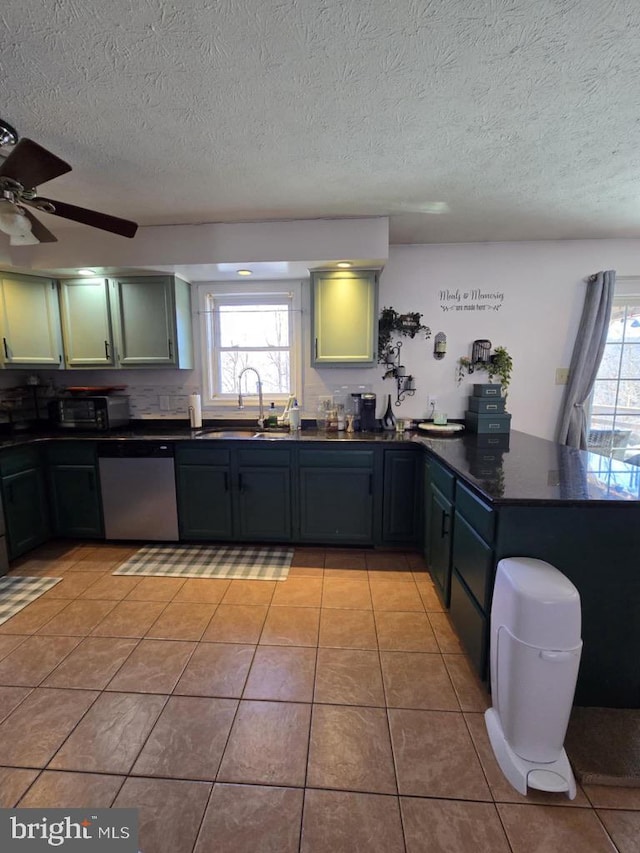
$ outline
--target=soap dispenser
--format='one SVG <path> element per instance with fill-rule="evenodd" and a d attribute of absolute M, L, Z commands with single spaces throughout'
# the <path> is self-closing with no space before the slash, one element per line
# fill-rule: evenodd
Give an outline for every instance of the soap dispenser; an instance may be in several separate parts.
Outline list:
<path fill-rule="evenodd" d="M 277 428 L 278 424 L 278 420 L 274 402 L 271 402 L 267 420 L 267 426 L 270 428 Z"/>
<path fill-rule="evenodd" d="M 294 399 L 293 405 L 289 411 L 289 424 L 291 432 L 299 430 L 301 425 L 300 420 L 300 410 L 298 406 L 297 399 Z"/>

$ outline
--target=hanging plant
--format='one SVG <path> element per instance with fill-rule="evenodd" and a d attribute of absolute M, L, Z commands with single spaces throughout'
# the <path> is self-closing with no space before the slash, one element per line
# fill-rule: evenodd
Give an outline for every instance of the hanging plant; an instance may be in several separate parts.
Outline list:
<path fill-rule="evenodd" d="M 458 369 L 457 380 L 459 385 L 468 374 L 479 371 L 485 371 L 490 383 L 497 377 L 502 388 L 502 396 L 506 397 L 511 378 L 513 367 L 513 360 L 506 349 L 506 347 L 496 347 L 488 362 L 475 363 L 468 357 L 463 356 L 458 359 Z"/>
<path fill-rule="evenodd" d="M 431 332 L 430 328 L 422 323 L 422 314 L 418 312 L 411 312 L 400 314 L 391 307 L 383 307 L 380 314 L 378 332 L 378 359 L 381 364 L 387 361 L 386 355 L 392 344 L 392 339 L 399 335 L 414 339 L 418 333 L 423 332 L 426 340 L 430 338 Z"/>

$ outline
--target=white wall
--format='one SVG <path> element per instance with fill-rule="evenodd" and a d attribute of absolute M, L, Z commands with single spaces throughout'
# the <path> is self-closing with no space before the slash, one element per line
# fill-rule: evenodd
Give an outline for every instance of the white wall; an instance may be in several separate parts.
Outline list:
<path fill-rule="evenodd" d="M 602 269 L 616 269 L 618 276 L 637 276 L 640 272 L 640 240 L 595 240 L 484 244 L 452 244 L 391 247 L 381 281 L 379 307 L 391 306 L 399 312 L 418 311 L 423 314 L 422 322 L 432 328 L 431 340 L 403 338 L 403 364 L 416 379 L 417 393 L 393 411 L 399 416 L 417 418 L 428 415 L 427 395 L 437 396 L 439 409 L 447 412 L 450 418 L 462 417 L 473 381 L 487 381 L 483 374 L 468 377 L 461 385 L 457 384 L 457 358 L 469 354 L 473 339 L 489 338 L 495 346 L 504 345 L 513 357 L 514 368 L 507 404 L 514 428 L 547 438 L 553 438 L 564 386 L 555 386 L 555 368 L 569 366 L 585 292 L 585 276 Z M 447 290 L 463 293 L 475 290 L 504 293 L 501 309 L 477 313 L 443 311 L 439 292 Z M 391 380 L 381 381 L 381 366 L 371 370 L 349 371 L 308 371 L 311 381 L 327 388 L 344 381 L 370 382 L 378 396 L 392 392 Z M 433 359 L 433 336 L 441 330 L 448 336 L 448 353 L 442 361 Z"/>

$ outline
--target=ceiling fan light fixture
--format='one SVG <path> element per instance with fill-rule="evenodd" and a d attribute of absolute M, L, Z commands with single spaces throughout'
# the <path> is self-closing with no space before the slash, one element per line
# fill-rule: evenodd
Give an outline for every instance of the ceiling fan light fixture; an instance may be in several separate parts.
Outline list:
<path fill-rule="evenodd" d="M 9 241 L 11 246 L 39 245 L 40 241 L 36 237 L 31 230 L 17 234 L 11 235 Z"/>
<path fill-rule="evenodd" d="M 0 119 L 0 147 L 8 145 L 15 145 L 18 141 L 18 135 L 14 128 L 2 119 Z"/>
<path fill-rule="evenodd" d="M 8 200 L 0 200 L 0 230 L 12 237 L 18 237 L 32 232 L 32 226 L 30 221 L 21 208 L 14 203 Z"/>

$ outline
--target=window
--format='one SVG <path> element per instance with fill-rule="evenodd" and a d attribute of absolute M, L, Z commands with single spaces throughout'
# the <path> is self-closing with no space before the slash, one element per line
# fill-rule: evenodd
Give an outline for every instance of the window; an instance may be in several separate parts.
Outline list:
<path fill-rule="evenodd" d="M 285 401 L 291 395 L 299 396 L 298 377 L 300 326 L 300 284 L 287 282 L 271 283 L 262 282 L 249 285 L 203 285 L 200 302 L 204 318 L 204 374 L 207 385 L 209 405 L 237 404 L 241 372 L 248 367 L 253 368 L 259 374 L 265 401 Z M 255 373 L 248 372 L 242 376 L 242 391 L 247 405 L 257 404 L 257 378 Z"/>
<path fill-rule="evenodd" d="M 590 449 L 622 459 L 640 462 L 640 281 L 623 280 L 617 282 L 614 300 L 604 353 L 598 372 L 591 399 L 588 444 Z"/>

